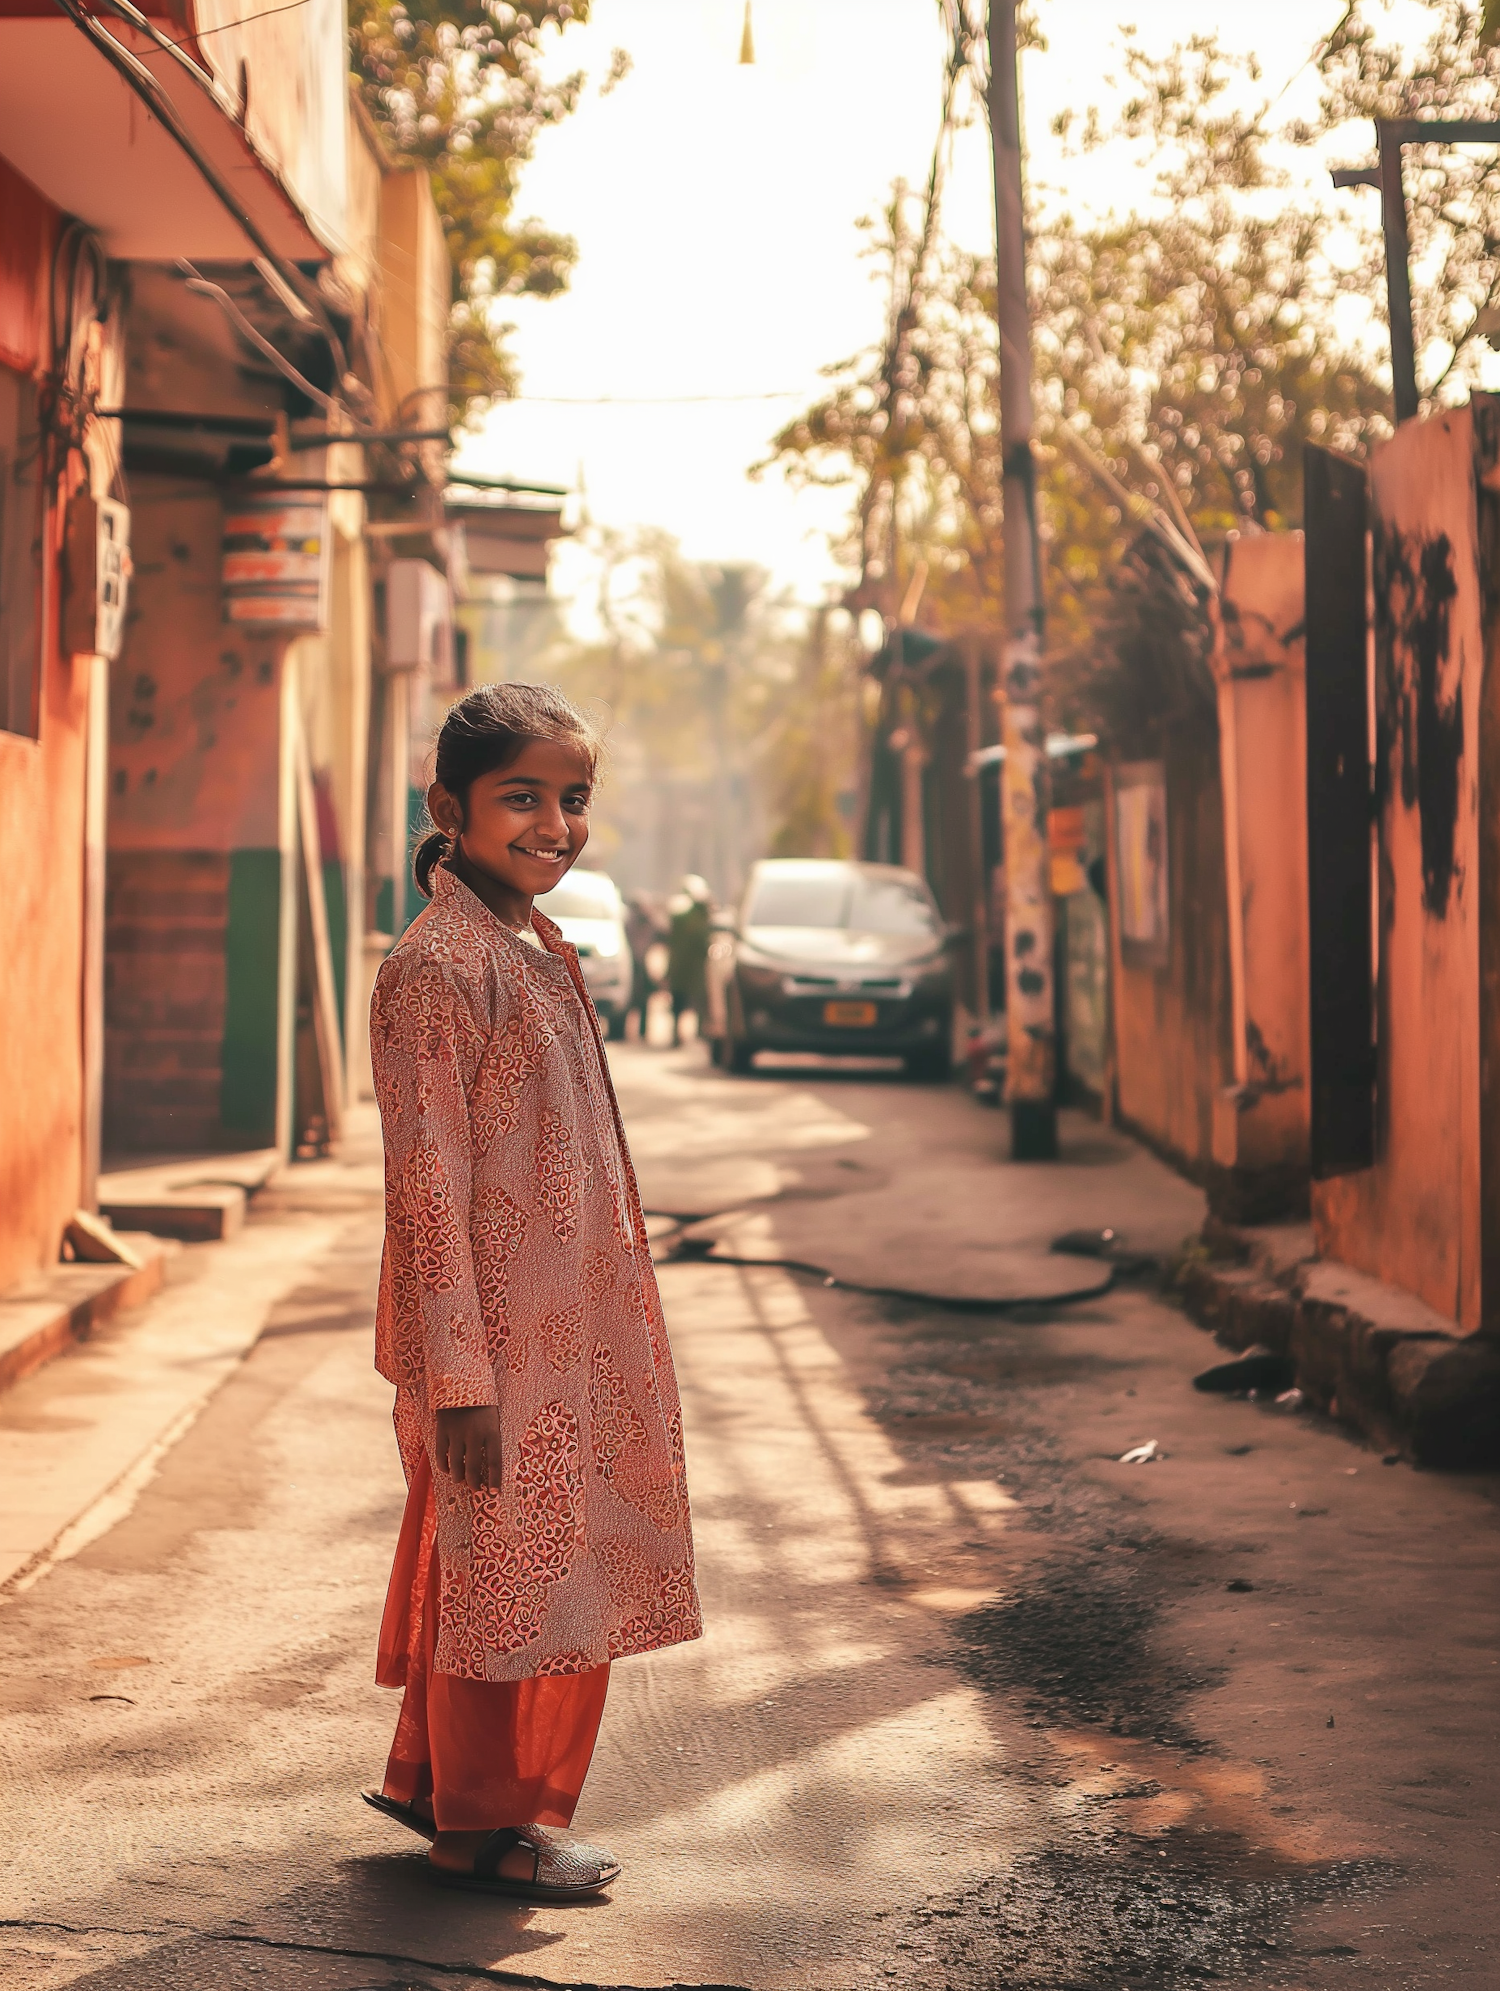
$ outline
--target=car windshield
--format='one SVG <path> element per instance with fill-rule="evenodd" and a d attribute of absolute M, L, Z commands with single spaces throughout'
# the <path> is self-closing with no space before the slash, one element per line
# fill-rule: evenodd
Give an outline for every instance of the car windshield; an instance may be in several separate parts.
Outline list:
<path fill-rule="evenodd" d="M 856 930 L 886 934 L 917 935 L 935 933 L 938 924 L 930 901 L 917 882 L 897 876 L 878 876 L 862 873 L 857 875 L 848 926 Z"/>
<path fill-rule="evenodd" d="M 536 898 L 535 904 L 546 916 L 555 920 L 568 918 L 579 919 L 612 920 L 619 916 L 618 896 L 612 879 L 603 874 L 575 871 L 549 892 Z"/>
<path fill-rule="evenodd" d="M 793 875 L 765 872 L 758 877 L 745 920 L 747 927 L 804 927 L 908 935 L 932 935 L 938 926 L 930 902 L 917 881 L 896 875 L 849 872 Z"/>

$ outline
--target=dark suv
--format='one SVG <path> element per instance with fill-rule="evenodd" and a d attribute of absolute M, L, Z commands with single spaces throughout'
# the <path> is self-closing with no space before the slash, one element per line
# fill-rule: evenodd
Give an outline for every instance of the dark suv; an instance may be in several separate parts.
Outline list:
<path fill-rule="evenodd" d="M 758 1050 L 900 1055 L 912 1075 L 938 1081 L 950 1072 L 954 998 L 946 928 L 925 882 L 914 873 L 889 865 L 835 860 L 762 860 L 753 867 L 737 919 L 717 933 L 708 957 L 708 1031 L 716 1064 L 745 1073 Z"/>

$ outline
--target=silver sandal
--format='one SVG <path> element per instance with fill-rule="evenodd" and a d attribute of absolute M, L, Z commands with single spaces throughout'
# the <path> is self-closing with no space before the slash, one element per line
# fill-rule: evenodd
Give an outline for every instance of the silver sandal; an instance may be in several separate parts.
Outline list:
<path fill-rule="evenodd" d="M 492 1833 L 477 1852 L 471 1871 L 459 1872 L 428 1863 L 431 1877 L 437 1885 L 504 1896 L 544 1900 L 570 1900 L 591 1896 L 611 1884 L 621 1873 L 621 1864 L 603 1849 L 545 1827 L 531 1824 L 520 1828 L 502 1828 Z M 498 1874 L 498 1864 L 505 1854 L 520 1846 L 533 1853 L 533 1872 L 529 1881 Z"/>
<path fill-rule="evenodd" d="M 365 1789 L 359 1792 L 364 1802 L 385 1816 L 405 1826 L 430 1842 L 434 1839 L 437 1830 L 432 1820 L 416 1810 L 413 1806 L 387 1796 L 383 1791 Z"/>

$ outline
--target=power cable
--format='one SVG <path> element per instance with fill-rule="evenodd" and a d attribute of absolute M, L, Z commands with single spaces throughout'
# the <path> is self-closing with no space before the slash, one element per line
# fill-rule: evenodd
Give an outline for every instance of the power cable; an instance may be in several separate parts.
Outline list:
<path fill-rule="evenodd" d="M 207 38 L 272 16 L 299 9 L 310 4 L 312 0 L 283 0 L 283 4 L 266 8 L 231 21 L 223 22 L 214 27 L 197 29 L 192 35 L 163 45 L 178 48 L 196 44 Z"/>
<path fill-rule="evenodd" d="M 709 1264 L 743 1268 L 784 1269 L 818 1280 L 822 1287 L 934 1306 L 961 1313 L 1001 1313 L 1017 1309 L 1067 1305 L 1102 1297 L 1112 1289 L 1118 1274 L 1141 1270 L 1149 1261 L 1138 1256 L 1123 1255 L 1113 1261 L 1102 1252 L 1090 1251 L 1103 1260 L 1103 1272 L 1093 1283 L 1062 1292 L 987 1298 L 947 1295 L 918 1289 L 872 1284 L 833 1274 L 827 1267 L 789 1257 L 744 1256 L 717 1251 L 717 1239 L 683 1236 L 666 1240 L 665 1262 Z M 673 1212 L 654 1210 L 646 1214 L 669 1217 L 672 1221 L 696 1224 L 710 1220 L 697 1215 L 687 1219 Z"/>
<path fill-rule="evenodd" d="M 743 393 L 652 396 L 557 396 L 525 394 L 498 398 L 492 405 L 496 408 L 509 405 L 628 406 L 657 406 L 743 403 L 805 398 L 812 390 L 799 388 L 790 390 L 774 390 Z"/>
<path fill-rule="evenodd" d="M 123 46 L 76 0 L 55 0 L 55 4 L 126 82 L 190 160 L 218 200 L 294 295 L 305 299 L 310 314 L 330 348 L 341 384 L 347 379 L 347 361 L 342 344 L 315 292 L 310 293 L 302 273 L 281 256 L 216 166 L 203 153 L 183 123 L 174 102 L 159 80 L 133 52 Z M 100 0 L 107 7 L 177 62 L 222 113 L 223 109 L 212 78 L 127 0 Z M 327 399 L 314 390 L 314 399 L 327 406 Z M 278 354 L 272 364 L 284 367 Z"/>
<path fill-rule="evenodd" d="M 332 417 L 344 412 L 342 405 L 310 382 L 250 321 L 223 287 L 206 279 L 185 258 L 179 258 L 177 268 L 184 275 L 188 289 L 211 298 L 220 306 L 240 334 L 276 368 L 287 381 Z M 357 441 L 359 433 L 355 432 L 347 439 Z"/>

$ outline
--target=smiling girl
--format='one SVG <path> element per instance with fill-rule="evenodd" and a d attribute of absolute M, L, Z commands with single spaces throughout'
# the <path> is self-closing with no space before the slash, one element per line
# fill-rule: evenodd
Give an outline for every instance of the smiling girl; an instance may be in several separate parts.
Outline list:
<path fill-rule="evenodd" d="M 437 827 L 415 853 L 416 883 L 431 900 L 380 968 L 371 1009 L 372 1055 L 385 1142 L 387 1219 L 377 1320 L 377 1368 L 396 1387 L 395 1424 L 409 1489 L 381 1634 L 377 1679 L 406 1691 L 383 1786 L 366 1800 L 430 1838 L 433 1877 L 445 1884 L 555 1899 L 595 1893 L 619 1875 L 618 1861 L 567 1834 L 594 1748 L 612 1660 L 699 1636 L 678 1396 L 634 1177 L 594 1013 L 573 950 L 534 906 L 584 850 L 599 743 L 581 716 L 551 688 L 507 683 L 474 691 L 451 710 L 439 737 L 428 811 Z"/>

